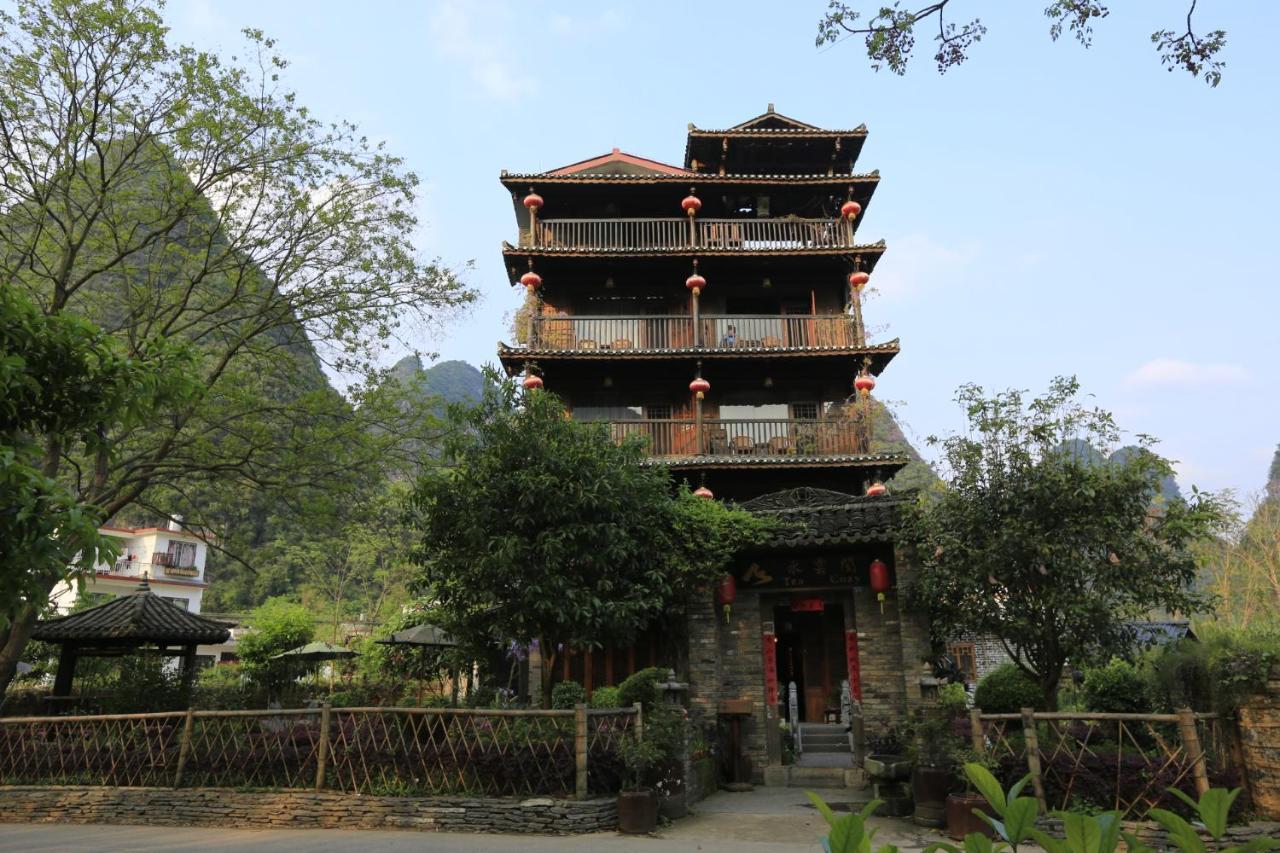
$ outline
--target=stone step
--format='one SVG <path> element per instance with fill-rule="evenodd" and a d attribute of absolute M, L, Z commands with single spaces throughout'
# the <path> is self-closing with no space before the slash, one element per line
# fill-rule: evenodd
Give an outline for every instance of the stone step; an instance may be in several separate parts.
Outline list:
<path fill-rule="evenodd" d="M 848 743 L 836 744 L 811 744 L 807 742 L 803 745 L 803 754 L 834 754 L 838 753 L 847 754 L 851 754 L 851 750 Z"/>
<path fill-rule="evenodd" d="M 855 774 L 854 770 L 836 767 L 810 767 L 790 766 L 787 781 L 787 787 L 812 788 L 836 788 L 853 787 L 857 782 L 852 778 Z"/>
<path fill-rule="evenodd" d="M 836 723 L 806 723 L 800 723 L 800 728 L 803 733 L 807 734 L 811 732 L 816 733 L 846 733 L 847 727 L 842 724 Z"/>
<path fill-rule="evenodd" d="M 803 744 L 816 743 L 827 743 L 848 742 L 849 738 L 847 734 L 843 732 L 824 732 L 820 733 L 810 732 L 801 732 Z"/>

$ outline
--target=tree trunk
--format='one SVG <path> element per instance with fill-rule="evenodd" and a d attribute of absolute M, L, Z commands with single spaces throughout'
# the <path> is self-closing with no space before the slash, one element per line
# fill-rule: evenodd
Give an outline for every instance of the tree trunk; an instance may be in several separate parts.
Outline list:
<path fill-rule="evenodd" d="M 1049 669 L 1049 673 L 1042 675 L 1040 685 L 1043 694 L 1044 708 L 1048 711 L 1058 711 L 1059 690 L 1064 666 L 1059 665 Z"/>
<path fill-rule="evenodd" d="M 23 605 L 16 616 L 11 622 L 2 647 L 0 647 L 0 697 L 4 693 L 16 673 L 17 665 L 37 622 L 38 616 L 37 610 L 29 605 Z"/>

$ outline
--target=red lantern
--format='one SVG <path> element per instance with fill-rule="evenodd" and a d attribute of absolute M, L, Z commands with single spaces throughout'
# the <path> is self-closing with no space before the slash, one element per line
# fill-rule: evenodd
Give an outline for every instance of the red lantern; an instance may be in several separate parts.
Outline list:
<path fill-rule="evenodd" d="M 697 377 L 689 384 L 689 390 L 700 400 L 704 398 L 705 393 L 710 391 L 711 387 L 710 383 L 705 379 L 701 377 Z"/>
<path fill-rule="evenodd" d="M 841 208 L 841 215 L 851 221 L 857 218 L 863 208 L 858 202 L 850 200 L 844 203 Z"/>
<path fill-rule="evenodd" d="M 736 581 L 733 575 L 725 573 L 720 580 L 715 590 L 715 603 L 724 613 L 726 624 L 730 619 L 731 606 L 736 601 Z"/>
<path fill-rule="evenodd" d="M 693 491 L 693 495 L 706 499 L 713 499 L 714 495 L 712 491 L 704 485 Z"/>
<path fill-rule="evenodd" d="M 523 381 L 523 386 L 525 389 L 530 391 L 543 388 L 544 383 L 541 377 L 535 374 L 528 374 Z"/>
<path fill-rule="evenodd" d="M 544 199 L 538 193 L 532 192 L 525 196 L 522 202 L 525 207 L 531 211 L 536 211 L 541 209 L 544 205 Z"/>
<path fill-rule="evenodd" d="M 532 271 L 528 271 L 521 276 L 520 283 L 530 290 L 538 288 L 542 285 L 542 279 L 540 275 Z"/>
<path fill-rule="evenodd" d="M 876 385 L 876 380 L 868 373 L 861 373 L 855 379 L 854 386 L 860 396 L 864 398 L 868 397 Z"/>
<path fill-rule="evenodd" d="M 849 283 L 855 290 L 860 292 L 866 285 L 869 281 L 869 274 L 862 271 L 857 271 L 849 275 Z"/>
<path fill-rule="evenodd" d="M 889 569 L 886 563 L 877 558 L 870 563 L 869 570 L 869 578 L 872 591 L 876 593 L 880 606 L 881 611 L 883 614 L 887 591 L 891 588 Z"/>
<path fill-rule="evenodd" d="M 686 279 L 686 287 L 696 295 L 700 295 L 702 289 L 706 287 L 707 283 L 705 278 L 698 273 L 694 273 Z"/>
<path fill-rule="evenodd" d="M 867 487 L 865 493 L 867 496 L 876 497 L 881 496 L 887 493 L 887 489 L 883 483 L 879 481 L 875 481 Z"/>
<path fill-rule="evenodd" d="M 682 200 L 681 207 L 686 214 L 691 217 L 696 215 L 702 207 L 702 201 L 694 195 L 691 194 Z"/>

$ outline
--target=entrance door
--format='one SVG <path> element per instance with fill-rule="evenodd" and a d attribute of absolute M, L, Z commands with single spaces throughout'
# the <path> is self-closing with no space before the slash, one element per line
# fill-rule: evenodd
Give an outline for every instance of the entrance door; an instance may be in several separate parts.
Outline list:
<path fill-rule="evenodd" d="M 789 685 L 793 682 L 797 685 L 798 719 L 789 722 L 823 722 L 829 709 L 838 711 L 840 705 L 839 686 L 846 670 L 843 641 L 844 622 L 842 606 L 824 601 L 824 610 L 817 612 L 796 612 L 789 606 L 777 607 L 774 613 L 778 678 L 780 693 L 789 714 Z"/>

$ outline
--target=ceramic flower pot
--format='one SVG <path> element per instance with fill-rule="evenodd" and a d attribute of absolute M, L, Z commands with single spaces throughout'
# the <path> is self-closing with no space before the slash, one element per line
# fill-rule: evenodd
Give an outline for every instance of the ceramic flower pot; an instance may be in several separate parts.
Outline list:
<path fill-rule="evenodd" d="M 946 799 L 946 822 L 948 834 L 954 839 L 960 840 L 970 833 L 980 833 L 994 839 L 996 833 L 986 822 L 972 812 L 976 808 L 990 810 L 984 797 L 974 792 L 949 794 Z"/>

